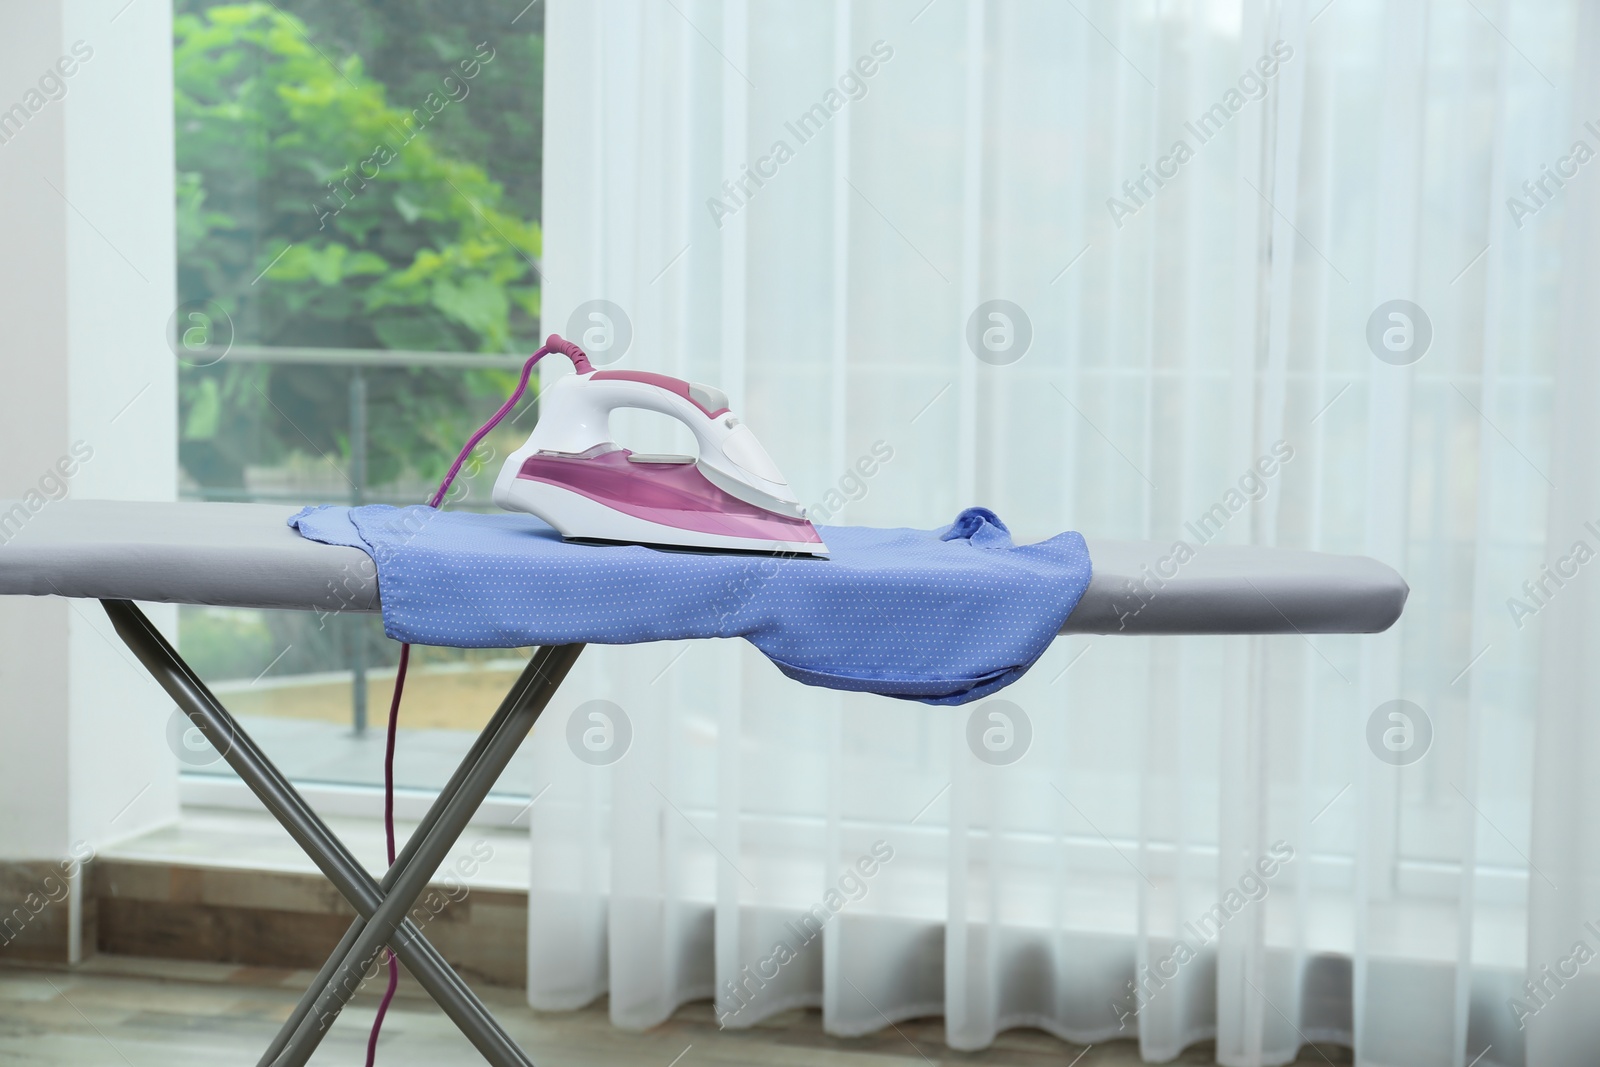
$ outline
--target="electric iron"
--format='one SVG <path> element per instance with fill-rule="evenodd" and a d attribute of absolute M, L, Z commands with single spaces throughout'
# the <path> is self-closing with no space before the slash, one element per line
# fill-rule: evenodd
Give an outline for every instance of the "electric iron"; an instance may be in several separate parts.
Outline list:
<path fill-rule="evenodd" d="M 569 540 L 617 542 L 721 551 L 827 557 L 828 551 L 783 477 L 752 433 L 730 411 L 721 390 L 649 372 L 594 371 L 582 347 L 553 334 L 524 364 L 516 388 L 496 412 L 470 436 L 427 504 L 438 509 L 473 450 L 515 407 L 526 390 L 533 367 L 546 355 L 559 352 L 571 360 L 575 374 L 552 385 L 541 397 L 541 416 L 527 443 L 506 459 L 491 496 L 497 507 L 538 515 Z M 687 425 L 697 439 L 700 457 L 635 454 L 610 440 L 609 413 L 622 406 L 661 412 Z M 393 752 L 411 645 L 404 643 L 401 650 L 389 716 L 385 770 L 385 822 L 389 863 L 395 863 Z M 398 983 L 398 964 L 391 956 L 389 984 L 370 1032 L 367 1063 L 372 1063 L 380 1029 Z"/>
<path fill-rule="evenodd" d="M 827 557 L 828 550 L 783 476 L 749 428 L 730 411 L 726 395 L 715 388 L 649 372 L 590 370 L 586 358 L 571 376 L 559 380 L 541 393 L 539 421 L 525 444 L 508 457 L 497 478 L 491 499 L 500 508 L 534 514 L 554 527 L 565 539 L 726 551 Z M 621 447 L 610 438 L 610 412 L 629 407 L 660 412 L 684 424 L 696 437 L 700 456 L 640 454 Z"/>

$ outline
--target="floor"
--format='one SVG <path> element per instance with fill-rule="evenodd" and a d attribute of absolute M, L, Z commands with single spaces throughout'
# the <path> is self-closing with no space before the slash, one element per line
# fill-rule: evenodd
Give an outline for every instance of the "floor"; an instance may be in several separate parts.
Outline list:
<path fill-rule="evenodd" d="M 96 1067 L 177 1067 L 254 1062 L 311 977 L 309 973 L 100 956 L 74 969 L 0 964 L 0 1065 Z M 643 1033 L 623 1032 L 610 1027 L 603 1003 L 574 1013 L 536 1014 L 526 1007 L 517 991 L 480 988 L 479 993 L 535 1062 L 545 1067 L 694 1067 L 705 1065 L 808 1065 L 812 1067 L 909 1067 L 977 1064 L 1021 1067 L 1132 1067 L 1140 1063 L 1132 1042 L 1113 1042 L 1082 1049 L 1035 1031 L 1012 1031 L 983 1053 L 954 1053 L 944 1047 L 938 1020 L 904 1023 L 865 1038 L 845 1040 L 824 1035 L 817 1011 L 794 1011 L 747 1031 L 719 1031 L 708 1004 L 687 1005 L 666 1023 Z M 474 1051 L 428 1000 L 404 985 L 385 1025 L 378 1061 L 386 1067 L 480 1063 Z M 312 1063 L 360 1065 L 376 1000 L 362 998 L 346 1012 Z M 1307 1049 L 1296 1063 L 1346 1065 L 1353 1062 L 1345 1049 Z M 1177 1064 L 1212 1064 L 1209 1045 L 1190 1049 Z"/>

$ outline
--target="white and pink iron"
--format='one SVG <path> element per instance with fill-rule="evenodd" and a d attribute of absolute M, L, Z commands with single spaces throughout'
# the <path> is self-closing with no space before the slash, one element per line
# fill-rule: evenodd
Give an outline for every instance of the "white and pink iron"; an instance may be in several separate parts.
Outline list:
<path fill-rule="evenodd" d="M 495 483 L 492 500 L 500 508 L 537 515 L 569 540 L 827 557 L 828 551 L 785 479 L 752 432 L 729 409 L 727 396 L 718 389 L 650 372 L 593 370 L 575 360 L 576 374 L 558 380 L 541 393 L 539 421 L 525 444 L 509 456 Z M 696 437 L 699 456 L 651 455 L 631 452 L 612 441 L 609 423 L 612 410 L 638 408 L 662 413 L 684 424 Z"/>

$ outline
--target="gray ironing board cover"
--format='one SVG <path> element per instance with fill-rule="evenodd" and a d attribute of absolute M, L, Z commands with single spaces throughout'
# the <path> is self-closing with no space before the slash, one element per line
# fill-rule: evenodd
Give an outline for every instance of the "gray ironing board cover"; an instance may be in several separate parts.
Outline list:
<path fill-rule="evenodd" d="M 375 567 L 362 550 L 311 542 L 285 524 L 298 506 L 249 503 L 147 502 L 61 500 L 31 512 L 23 505 L 0 500 L 0 594 L 42 595 L 165 603 L 322 611 L 378 611 L 380 606 Z M 1373 633 L 1385 630 L 1398 619 L 1410 589 L 1398 573 L 1383 563 L 1365 557 L 1247 546 L 1206 546 L 1181 565 L 1172 558 L 1173 542 L 1087 539 L 1093 572 L 1091 584 L 1060 632 L 1092 634 L 1178 634 Z"/>

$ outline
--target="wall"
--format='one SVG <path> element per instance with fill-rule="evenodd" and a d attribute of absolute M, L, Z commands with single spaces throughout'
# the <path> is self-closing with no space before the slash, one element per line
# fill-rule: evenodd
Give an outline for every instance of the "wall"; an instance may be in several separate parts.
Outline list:
<path fill-rule="evenodd" d="M 74 457 L 67 498 L 173 499 L 176 485 L 175 360 L 164 339 L 175 302 L 171 9 L 163 0 L 4 0 L 0 13 L 0 257 L 0 498 L 20 498 L 45 481 L 42 507 L 55 507 L 50 470 L 64 457 Z M 0 598 L 0 812 L 0 862 L 57 859 L 150 829 L 177 816 L 176 765 L 164 739 L 170 704 L 116 639 L 96 603 Z M 175 612 L 162 607 L 151 614 L 169 634 L 176 626 Z"/>

